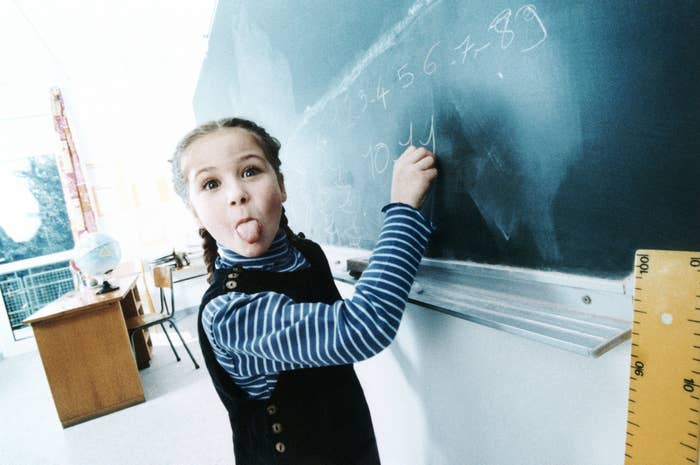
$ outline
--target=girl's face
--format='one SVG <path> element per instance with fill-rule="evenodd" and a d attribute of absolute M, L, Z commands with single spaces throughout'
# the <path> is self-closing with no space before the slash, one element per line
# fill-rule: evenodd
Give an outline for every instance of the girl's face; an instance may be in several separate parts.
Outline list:
<path fill-rule="evenodd" d="M 189 146 L 182 159 L 182 168 L 187 186 L 191 208 L 201 227 L 205 228 L 216 240 L 227 248 L 245 257 L 258 257 L 268 250 L 278 231 L 282 210 L 282 204 L 286 199 L 286 192 L 256 139 L 250 132 L 241 128 L 224 128 L 199 138 Z"/>

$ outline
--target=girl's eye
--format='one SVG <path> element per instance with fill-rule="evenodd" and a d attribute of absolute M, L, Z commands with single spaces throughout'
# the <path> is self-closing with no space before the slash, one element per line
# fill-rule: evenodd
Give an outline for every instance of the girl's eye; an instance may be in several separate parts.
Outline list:
<path fill-rule="evenodd" d="M 260 168 L 254 167 L 249 167 L 245 169 L 244 169 L 242 173 L 242 177 L 245 178 L 253 176 L 261 172 Z"/>
<path fill-rule="evenodd" d="M 219 186 L 219 185 L 218 181 L 214 180 L 208 180 L 202 185 L 202 189 L 205 190 L 210 190 L 214 189 Z"/>

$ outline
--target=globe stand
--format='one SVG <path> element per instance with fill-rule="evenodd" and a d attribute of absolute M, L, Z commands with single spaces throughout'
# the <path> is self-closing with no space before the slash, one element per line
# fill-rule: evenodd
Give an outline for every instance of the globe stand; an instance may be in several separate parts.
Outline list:
<path fill-rule="evenodd" d="M 119 286 L 112 286 L 107 280 L 103 280 L 103 282 L 100 288 L 96 293 L 96 295 L 100 295 L 114 291 L 119 289 Z"/>
<path fill-rule="evenodd" d="M 119 286 L 114 286 L 107 280 L 111 275 L 112 270 L 111 269 L 101 274 L 102 284 L 99 289 L 96 293 L 96 295 L 100 295 L 115 291 L 119 289 Z M 98 280 L 99 283 L 99 277 Z"/>

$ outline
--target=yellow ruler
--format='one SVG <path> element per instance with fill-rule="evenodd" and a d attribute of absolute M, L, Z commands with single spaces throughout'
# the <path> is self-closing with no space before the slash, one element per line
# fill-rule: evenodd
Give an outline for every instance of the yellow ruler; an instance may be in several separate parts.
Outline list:
<path fill-rule="evenodd" d="M 635 266 L 634 319 L 633 323 L 630 380 L 625 457 L 625 465 L 664 465 L 697 464 L 700 399 L 700 252 L 688 252 L 649 250 L 640 250 L 636 252 Z"/>

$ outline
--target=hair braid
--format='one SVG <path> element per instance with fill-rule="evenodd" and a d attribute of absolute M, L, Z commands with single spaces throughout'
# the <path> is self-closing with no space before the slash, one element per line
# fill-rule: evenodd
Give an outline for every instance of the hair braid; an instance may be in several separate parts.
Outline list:
<path fill-rule="evenodd" d="M 286 234 L 288 241 L 295 241 L 301 239 L 305 237 L 303 233 L 295 234 L 288 224 L 288 221 L 284 207 L 283 206 L 280 221 L 280 227 Z"/>
<path fill-rule="evenodd" d="M 216 241 L 206 229 L 200 227 L 199 234 L 202 239 L 203 257 L 205 263 L 207 274 L 207 282 L 211 283 L 213 273 L 215 266 L 215 261 L 218 255 L 218 248 Z"/>

